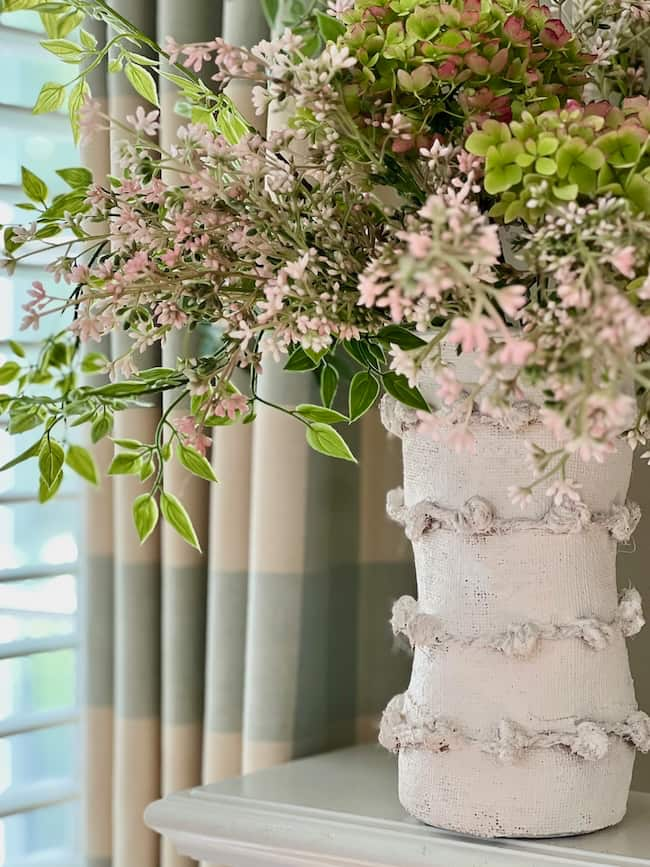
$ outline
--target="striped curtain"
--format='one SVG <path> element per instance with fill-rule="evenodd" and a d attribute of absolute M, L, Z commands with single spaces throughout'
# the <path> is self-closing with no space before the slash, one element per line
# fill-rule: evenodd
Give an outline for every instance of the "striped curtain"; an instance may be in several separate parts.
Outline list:
<path fill-rule="evenodd" d="M 130 478 L 107 479 L 87 503 L 87 565 L 85 585 L 85 846 L 87 867 L 185 867 L 189 865 L 143 826 L 142 813 L 148 803 L 172 791 L 259 769 L 300 756 L 374 738 L 378 715 L 389 696 L 405 688 L 409 660 L 394 651 L 388 623 L 391 600 L 412 589 L 412 565 L 403 537 L 384 517 L 385 492 L 400 482 L 399 446 L 386 437 L 376 414 L 369 414 L 349 435 L 360 466 L 333 461 L 308 451 L 301 426 L 262 406 L 254 425 L 215 429 L 212 460 L 221 485 L 210 485 L 171 468 L 165 482 L 187 504 L 202 542 L 203 556 L 188 547 L 165 526 L 141 547 L 131 525 L 130 503 L 140 488 Z M 250 45 L 266 34 L 258 0 L 114 0 L 115 8 L 147 32 L 189 42 L 222 33 L 231 42 Z M 290 374 L 269 363 L 260 381 L 261 395 L 280 403 L 318 402 L 316 383 L 303 375 Z M 139 101 L 119 77 L 97 74 L 92 90 L 118 118 L 133 113 Z M 155 406 L 123 413 L 114 436 L 151 440 L 161 409 Z M 111 141 L 99 138 L 86 147 L 85 158 L 99 180 L 111 171 Z M 162 137 L 169 142 L 175 134 L 174 92 L 163 90 Z M 144 358 L 150 365 L 175 359 L 177 345 L 168 343 L 161 358 Z M 113 451 L 108 439 L 98 446 L 98 458 L 106 468 Z M 245 88 L 232 93 L 242 111 L 252 118 Z M 111 350 L 120 352 L 121 337 L 115 334 Z M 96 25 L 97 40 L 107 38 Z"/>

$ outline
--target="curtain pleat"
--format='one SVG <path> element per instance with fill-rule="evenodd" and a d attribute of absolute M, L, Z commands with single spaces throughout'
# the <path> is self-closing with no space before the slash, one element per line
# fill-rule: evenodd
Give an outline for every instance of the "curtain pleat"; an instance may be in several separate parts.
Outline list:
<path fill-rule="evenodd" d="M 374 411 L 346 433 L 360 465 L 326 459 L 307 448 L 303 426 L 260 404 L 254 424 L 214 428 L 211 460 L 220 484 L 208 484 L 180 470 L 173 460 L 165 467 L 165 485 L 185 502 L 199 535 L 203 553 L 195 552 L 165 525 L 141 546 L 131 523 L 131 502 L 143 487 L 130 477 L 107 479 L 87 498 L 87 567 L 84 588 L 85 630 L 85 843 L 87 867 L 189 867 L 190 863 L 143 826 L 142 813 L 148 802 L 172 791 L 263 768 L 292 758 L 376 737 L 377 716 L 389 696 L 405 687 L 409 660 L 395 652 L 388 624 L 391 600 L 412 589 L 413 571 L 402 534 L 388 523 L 384 513 L 385 491 L 399 483 L 400 467 L 398 441 L 389 442 Z M 180 41 L 205 40 L 221 33 L 231 42 L 251 45 L 268 34 L 258 0 L 183 0 L 118 0 L 114 8 L 160 40 L 170 34 Z M 267 358 L 258 386 L 261 397 L 289 405 L 319 401 L 316 378 L 288 373 Z M 173 396 L 119 415 L 113 436 L 150 441 Z M 114 117 L 125 118 L 142 102 L 121 78 L 97 71 L 92 89 Z M 139 365 L 175 365 L 178 356 L 195 357 L 203 352 L 201 332 L 177 333 L 162 350 L 145 353 Z M 84 157 L 99 184 L 117 160 L 117 142 L 100 135 L 85 148 Z M 160 144 L 168 148 L 182 119 L 175 115 L 176 92 L 162 84 Z M 265 119 L 254 116 L 247 85 L 228 91 L 244 115 L 263 132 Z M 104 470 L 112 458 L 112 442 L 105 438 L 94 450 Z M 129 340 L 119 333 L 110 340 L 113 359 L 126 349 Z M 178 405 L 170 417 L 186 414 L 188 406 Z M 105 38 L 100 26 L 91 25 L 98 39 Z M 268 124 L 273 128 L 284 121 L 275 115 Z"/>
<path fill-rule="evenodd" d="M 102 475 L 101 487 L 88 489 L 84 517 L 86 533 L 84 550 L 86 567 L 81 586 L 82 630 L 82 686 L 84 703 L 83 726 L 84 755 L 83 772 L 83 807 L 84 847 L 89 867 L 110 867 L 112 847 L 113 748 L 114 730 L 114 572 L 115 566 L 113 520 L 114 508 L 112 480 L 105 475 L 111 460 L 113 451 L 110 441 L 104 439 L 94 449 L 95 457 Z M 96 178 L 103 179 L 110 171 L 110 148 L 107 136 L 99 136 L 82 147 L 82 158 Z M 94 96 L 108 110 L 107 87 L 104 69 L 97 69 L 89 75 Z M 106 45 L 106 30 L 102 23 L 87 20 L 86 27 L 95 37 L 99 45 Z M 110 356 L 109 340 L 105 338 L 99 349 Z"/>

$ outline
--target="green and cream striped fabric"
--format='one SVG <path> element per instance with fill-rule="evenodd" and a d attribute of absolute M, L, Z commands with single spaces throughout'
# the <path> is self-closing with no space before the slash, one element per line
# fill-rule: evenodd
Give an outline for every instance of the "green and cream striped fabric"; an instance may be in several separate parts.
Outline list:
<path fill-rule="evenodd" d="M 395 652 L 388 622 L 391 601 L 413 588 L 413 569 L 403 536 L 384 516 L 385 492 L 399 483 L 399 444 L 388 440 L 376 414 L 368 415 L 351 435 L 360 466 L 330 460 L 308 450 L 301 427 L 262 406 L 255 424 L 215 430 L 212 460 L 221 485 L 210 485 L 171 468 L 166 482 L 187 504 L 206 552 L 200 556 L 165 527 L 141 547 L 131 526 L 130 504 L 135 492 L 131 478 L 108 479 L 87 500 L 87 523 L 85 721 L 85 843 L 87 867 L 183 867 L 189 865 L 143 826 L 142 813 L 147 803 L 171 791 L 255 770 L 296 757 L 376 737 L 377 718 L 388 697 L 405 688 L 409 659 Z M 266 34 L 258 0 L 228 0 L 222 5 L 206 0 L 119 0 L 114 7 L 149 32 L 188 41 L 223 33 L 229 40 L 248 45 Z M 267 363 L 260 385 L 263 395 L 288 404 L 318 400 L 315 385 Z M 93 91 L 119 117 L 132 113 L 139 102 L 117 78 L 95 77 Z M 150 439 L 161 409 L 154 406 L 127 412 L 119 422 L 118 436 Z M 86 146 L 86 160 L 99 178 L 109 173 L 111 142 L 100 137 Z M 163 92 L 163 139 L 174 138 L 173 92 Z M 111 460 L 109 441 L 97 449 L 103 466 Z M 245 89 L 232 94 L 250 118 Z M 173 358 L 178 347 L 169 343 L 164 352 Z"/>

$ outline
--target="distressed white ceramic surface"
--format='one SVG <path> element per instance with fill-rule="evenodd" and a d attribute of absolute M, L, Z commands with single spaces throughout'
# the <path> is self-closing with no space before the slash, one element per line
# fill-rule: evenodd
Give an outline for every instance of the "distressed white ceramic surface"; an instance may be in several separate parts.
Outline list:
<path fill-rule="evenodd" d="M 592 526 L 577 532 L 552 533 L 542 529 L 484 536 L 442 529 L 417 534 L 413 541 L 418 583 L 418 610 L 435 617 L 456 640 L 434 647 L 415 647 L 411 680 L 405 699 L 415 721 L 408 736 L 426 741 L 416 727 L 440 719 L 452 734 L 440 751 L 421 745 L 399 749 L 399 798 L 410 814 L 431 825 L 482 836 L 554 836 L 588 832 L 620 822 L 626 811 L 635 749 L 624 737 L 610 736 L 606 755 L 590 761 L 563 745 L 521 750 L 514 761 L 505 762 L 482 747 L 496 737 L 503 719 L 527 732 L 556 731 L 586 720 L 611 730 L 637 710 L 624 635 L 616 633 L 600 651 L 575 638 L 541 642 L 526 659 L 466 643 L 473 638 L 502 632 L 514 623 L 564 623 L 587 617 L 613 623 L 617 610 L 616 541 L 603 526 Z M 407 510 L 427 500 L 449 510 L 461 510 L 469 498 L 480 496 L 491 504 L 498 518 L 543 518 L 550 502 L 542 485 L 524 510 L 512 504 L 506 489 L 531 481 L 526 456 L 527 443 L 550 445 L 549 434 L 536 422 L 516 432 L 485 423 L 478 415 L 471 421 L 476 450 L 458 454 L 411 427 L 403 430 L 404 485 L 403 502 Z M 623 442 L 602 465 L 571 460 L 567 475 L 581 485 L 581 499 L 592 513 L 606 513 L 626 500 L 633 454 Z M 422 389 L 433 395 L 429 382 Z"/>

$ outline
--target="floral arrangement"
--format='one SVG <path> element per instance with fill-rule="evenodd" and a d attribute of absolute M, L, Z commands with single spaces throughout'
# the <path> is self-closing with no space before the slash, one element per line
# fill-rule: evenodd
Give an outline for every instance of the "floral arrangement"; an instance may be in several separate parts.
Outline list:
<path fill-rule="evenodd" d="M 56 494 L 66 464 L 92 482 L 98 477 L 90 451 L 67 441 L 69 428 L 87 424 L 94 442 L 111 435 L 114 414 L 162 392 L 171 392 L 152 444 L 116 439 L 111 474 L 138 474 L 146 488 L 134 505 L 135 525 L 144 541 L 163 515 L 191 544 L 197 544 L 190 517 L 163 485 L 164 462 L 177 458 L 192 473 L 215 479 L 205 452 L 220 425 L 252 422 L 259 402 L 258 377 L 268 357 L 319 380 L 321 404 L 274 407 L 304 425 L 308 444 L 325 455 L 355 460 L 340 431 L 369 411 L 383 391 L 417 411 L 421 428 L 461 449 L 474 447 L 468 420 L 474 407 L 499 418 L 532 385 L 544 395 L 540 418 L 556 438 L 553 450 L 533 449 L 530 485 L 511 492 L 523 504 L 535 486 L 546 483 L 551 496 L 576 495 L 565 468 L 571 454 L 600 462 L 624 435 L 633 446 L 647 437 L 650 378 L 650 112 L 643 59 L 650 22 L 648 0 L 579 0 L 566 15 L 530 0 L 348 0 L 312 4 L 277 37 L 246 50 L 217 39 L 185 46 L 169 38 L 163 50 L 100 0 L 4 0 L 4 11 L 29 8 L 41 12 L 49 37 L 42 45 L 74 66 L 71 86 L 45 84 L 35 111 L 58 109 L 67 97 L 74 134 L 87 138 L 110 125 L 124 132 L 117 177 L 94 178 L 82 167 L 58 172 L 71 191 L 51 198 L 43 181 L 24 168 L 23 181 L 31 223 L 4 227 L 4 267 L 10 271 L 26 258 L 46 251 L 59 292 L 49 294 L 37 280 L 25 309 L 24 328 L 37 328 L 43 317 L 71 312 L 70 326 L 44 341 L 35 358 L 12 342 L 14 357 L 0 366 L 0 404 L 11 433 L 37 430 L 35 443 L 14 461 L 39 460 L 42 501 Z M 84 14 L 106 20 L 113 29 L 111 71 L 124 74 L 150 107 L 138 109 L 125 126 L 105 116 L 90 92 L 86 76 L 107 54 L 81 26 Z M 213 346 L 200 357 L 179 357 L 174 368 L 140 369 L 139 356 L 177 331 L 211 326 Z M 257 110 L 287 108 L 289 127 L 263 138 L 248 127 L 223 93 L 232 79 L 250 80 Z M 184 119 L 175 144 L 166 151 L 158 142 L 156 73 L 180 88 Z M 481 379 L 469 393 L 445 361 L 443 343 L 475 355 Z M 116 330 L 129 337 L 129 350 L 111 360 L 88 346 Z M 430 407 L 417 387 L 422 371 L 435 379 L 442 407 Z M 236 388 L 235 371 L 246 371 L 248 387 Z M 270 20 L 282 17 L 277 3 L 266 3 Z M 108 383 L 85 379 L 97 373 L 110 374 Z"/>

